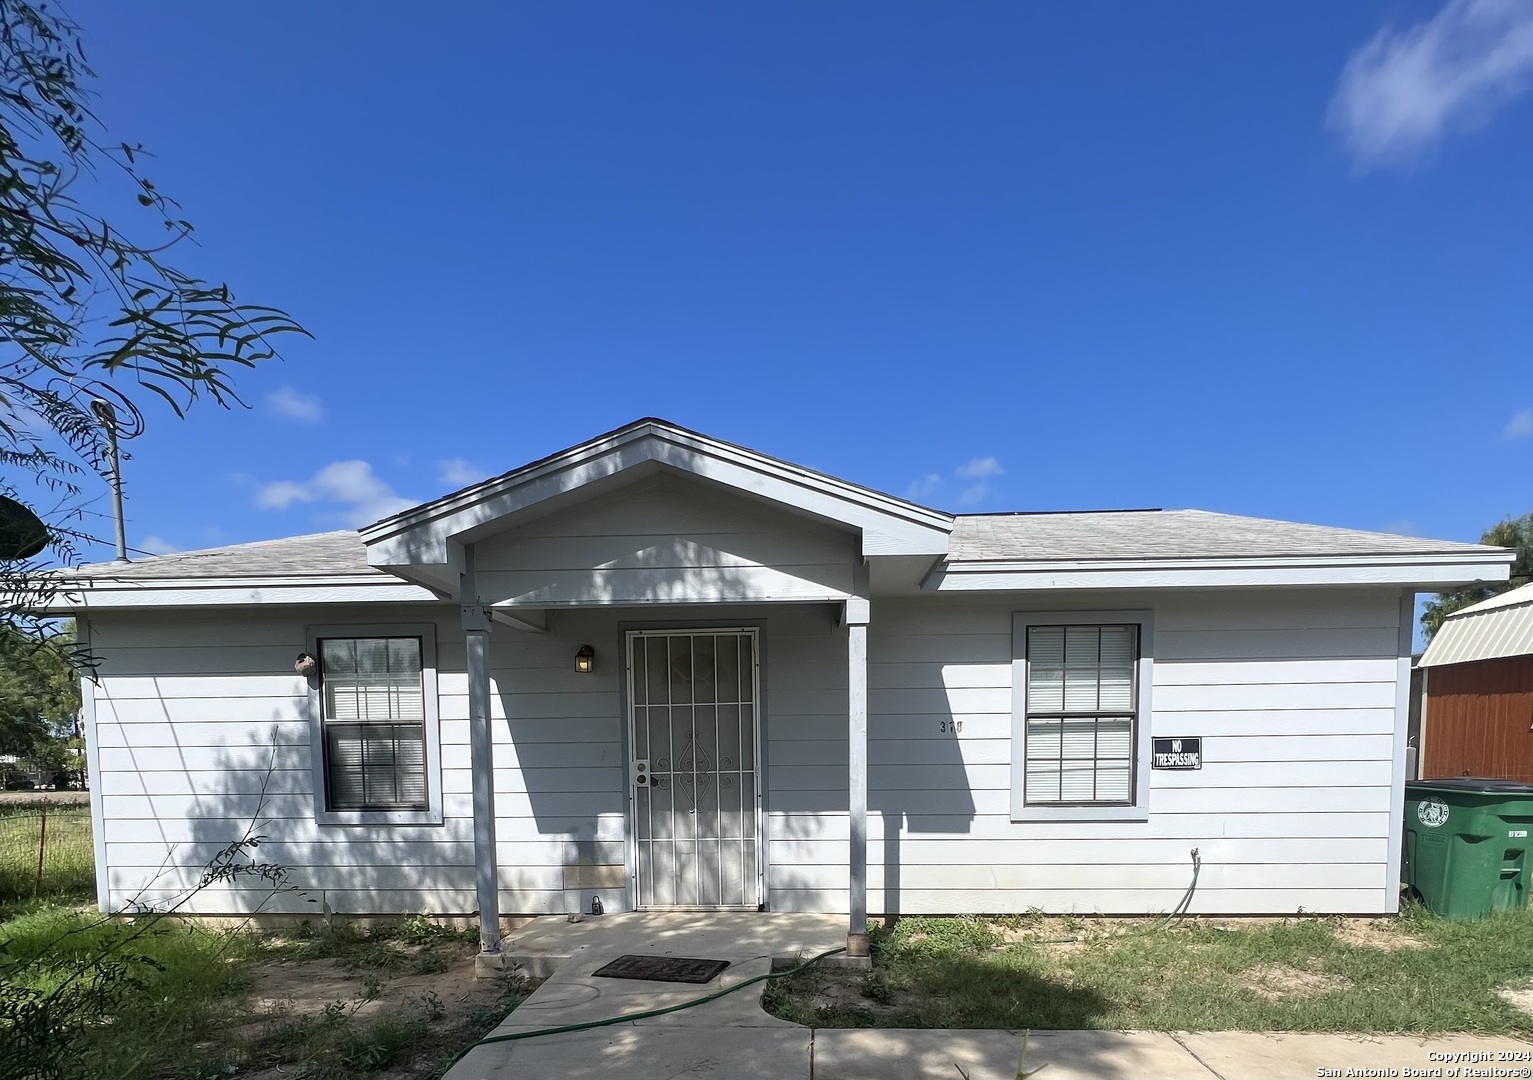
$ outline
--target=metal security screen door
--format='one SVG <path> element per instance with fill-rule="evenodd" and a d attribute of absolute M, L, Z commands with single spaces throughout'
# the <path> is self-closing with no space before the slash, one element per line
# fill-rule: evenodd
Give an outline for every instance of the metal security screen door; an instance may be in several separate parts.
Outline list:
<path fill-rule="evenodd" d="M 732 629 L 628 632 L 632 808 L 637 906 L 642 907 L 725 908 L 756 909 L 761 901 L 758 778 L 759 685 L 756 630 Z"/>

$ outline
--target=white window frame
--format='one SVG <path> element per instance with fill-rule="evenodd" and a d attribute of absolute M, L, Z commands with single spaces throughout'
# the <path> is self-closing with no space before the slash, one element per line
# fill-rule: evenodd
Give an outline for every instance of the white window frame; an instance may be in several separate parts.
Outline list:
<path fill-rule="evenodd" d="M 435 625 L 431 623 L 411 624 L 343 624 L 307 627 L 307 652 L 318 659 L 321 639 L 398 638 L 411 637 L 420 639 L 425 741 L 425 776 L 428 800 L 426 808 L 409 810 L 333 810 L 329 808 L 322 687 L 323 672 L 309 680 L 308 708 L 311 736 L 311 763 L 315 822 L 323 826 L 408 825 L 441 825 L 444 819 L 442 794 L 438 675 Z"/>
<path fill-rule="evenodd" d="M 1148 815 L 1152 715 L 1151 700 L 1154 640 L 1154 613 L 1148 610 L 1104 611 L 1046 611 L 1015 613 L 1013 617 L 1011 796 L 1011 819 L 1016 822 L 1045 821 L 1147 821 Z M 1138 626 L 1139 656 L 1136 665 L 1136 695 L 1133 745 L 1135 753 L 1130 804 L 1027 805 L 1024 799 L 1028 676 L 1027 644 L 1029 627 L 1034 626 L 1131 625 Z"/>

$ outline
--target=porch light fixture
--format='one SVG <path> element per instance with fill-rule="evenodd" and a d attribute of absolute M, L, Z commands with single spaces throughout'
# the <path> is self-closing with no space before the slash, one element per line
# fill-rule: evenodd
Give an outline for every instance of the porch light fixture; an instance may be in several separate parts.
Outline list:
<path fill-rule="evenodd" d="M 575 659 L 575 670 L 580 673 L 591 673 L 594 668 L 594 648 L 586 643 L 577 651 Z"/>

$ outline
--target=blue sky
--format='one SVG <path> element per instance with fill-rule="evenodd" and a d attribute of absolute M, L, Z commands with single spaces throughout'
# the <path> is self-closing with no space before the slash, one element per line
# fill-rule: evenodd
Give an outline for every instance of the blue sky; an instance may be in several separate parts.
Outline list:
<path fill-rule="evenodd" d="M 196 408 L 184 423 L 156 411 L 126 466 L 130 545 L 161 551 L 356 525 L 650 414 L 950 511 L 1182 506 L 1464 540 L 1533 502 L 1533 5 L 1516 0 L 1213 4 L 399 4 L 75 1 L 109 132 L 155 151 L 151 175 L 199 227 L 186 267 L 232 284 L 241 299 L 286 307 L 315 334 L 238 382 L 249 411 Z"/>

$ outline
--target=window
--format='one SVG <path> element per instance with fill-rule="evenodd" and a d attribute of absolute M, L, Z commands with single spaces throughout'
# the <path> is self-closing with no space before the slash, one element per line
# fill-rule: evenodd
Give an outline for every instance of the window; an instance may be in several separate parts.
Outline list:
<path fill-rule="evenodd" d="M 1137 626 L 1128 625 L 1028 626 L 1026 646 L 1027 660 L 1025 802 L 1029 805 L 1051 804 L 1130 803 L 1132 784 L 1134 703 L 1133 699 L 1134 665 L 1137 659 Z"/>
<path fill-rule="evenodd" d="M 319 661 L 319 672 L 310 689 L 314 707 L 316 815 L 322 824 L 436 823 L 441 820 L 434 636 L 430 626 L 386 627 L 319 627 L 310 631 L 311 649 Z"/>
<path fill-rule="evenodd" d="M 1143 818 L 1147 763 L 1150 614 L 1143 612 L 1113 613 L 1070 613 L 1018 615 L 1014 627 L 1013 819 L 1024 820 Z"/>
<path fill-rule="evenodd" d="M 424 694 L 421 673 L 421 641 L 417 638 L 379 638 L 320 639 L 320 653 L 328 807 L 333 810 L 424 809 L 427 805 L 425 774 Z"/>

